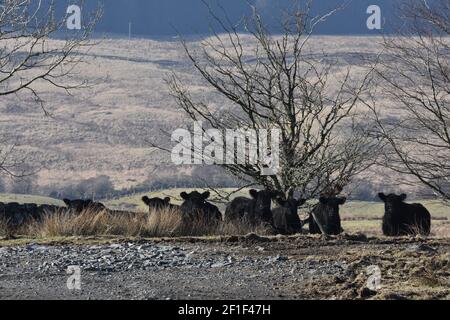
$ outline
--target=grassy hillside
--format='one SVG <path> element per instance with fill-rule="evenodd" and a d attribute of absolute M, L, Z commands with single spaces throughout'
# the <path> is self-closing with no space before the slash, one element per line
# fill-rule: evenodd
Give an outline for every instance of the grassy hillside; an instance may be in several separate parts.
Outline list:
<path fill-rule="evenodd" d="M 35 182 L 39 186 L 47 186 L 50 191 L 61 191 L 65 186 L 87 179 L 102 175 L 110 176 L 116 190 L 135 187 L 148 182 L 164 180 L 182 173 L 190 176 L 186 168 L 173 166 L 168 156 L 149 146 L 149 142 L 164 144 L 168 139 L 162 130 L 169 132 L 181 126 L 186 118 L 170 95 L 164 79 L 174 70 L 189 86 L 194 97 L 204 101 L 216 109 L 225 108 L 230 105 L 204 83 L 192 67 L 179 43 L 175 41 L 158 41 L 146 39 L 106 39 L 101 41 L 82 58 L 86 61 L 77 67 L 74 83 L 88 81 L 91 86 L 85 90 L 76 90 L 71 97 L 62 90 L 46 87 L 38 88 L 43 92 L 42 97 L 46 102 L 46 109 L 54 117 L 45 117 L 41 109 L 28 97 L 11 95 L 0 99 L 0 137 L 7 137 L 0 141 L 0 150 L 8 142 L 15 145 L 15 157 L 25 160 L 27 165 L 41 169 Z M 348 67 L 353 67 L 356 76 L 365 72 L 359 54 L 376 54 L 379 50 L 376 37 L 343 37 L 321 36 L 312 38 L 307 49 L 314 53 L 325 51 L 329 59 L 335 59 L 340 62 L 331 70 L 330 80 L 345 75 Z M 243 36 L 244 51 L 249 55 L 255 43 L 249 36 Z M 389 183 L 388 177 L 381 178 L 379 174 L 369 180 L 372 184 Z M 381 96 L 376 96 L 380 105 L 391 105 Z M 200 42 L 194 41 L 188 44 L 194 49 L 199 49 Z M 330 90 L 339 83 L 330 84 Z"/>

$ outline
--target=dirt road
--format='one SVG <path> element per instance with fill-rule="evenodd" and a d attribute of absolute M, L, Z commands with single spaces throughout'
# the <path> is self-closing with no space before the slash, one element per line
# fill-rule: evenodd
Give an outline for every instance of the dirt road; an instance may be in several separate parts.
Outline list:
<path fill-rule="evenodd" d="M 116 241 L 99 244 L 34 244 L 0 247 L 0 299 L 235 299 L 450 299 L 450 239 L 373 239 L 362 236 L 344 236 L 327 240 L 317 237 L 302 236 L 289 238 L 283 237 L 266 238 L 250 235 L 245 237 L 228 237 L 216 240 L 203 240 L 199 239 L 154 241 Z"/>

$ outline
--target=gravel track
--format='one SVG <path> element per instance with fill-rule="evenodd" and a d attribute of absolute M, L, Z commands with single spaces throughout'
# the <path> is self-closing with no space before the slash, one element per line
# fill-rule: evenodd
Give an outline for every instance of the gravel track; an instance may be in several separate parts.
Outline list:
<path fill-rule="evenodd" d="M 450 248 L 449 240 L 403 240 L 399 242 L 364 239 L 356 241 L 345 239 L 335 239 L 327 240 L 309 237 L 264 239 L 255 237 L 217 241 L 170 242 L 144 241 L 89 245 L 70 244 L 44 245 L 33 244 L 15 247 L 0 247 L 0 299 L 238 299 L 328 299 L 382 297 L 381 293 L 388 294 L 396 294 L 408 298 L 449 298 L 449 283 L 445 281 L 445 275 L 450 276 L 448 263 Z M 401 294 L 397 292 L 403 281 L 413 281 L 413 274 L 405 279 L 403 270 L 405 262 L 412 271 L 429 262 L 445 264 L 436 273 L 436 278 L 444 277 L 444 283 Z M 378 293 L 361 293 L 368 275 L 364 275 L 366 267 L 379 264 L 390 284 Z M 67 285 L 69 266 L 78 266 L 81 271 L 81 290 L 68 290 Z"/>

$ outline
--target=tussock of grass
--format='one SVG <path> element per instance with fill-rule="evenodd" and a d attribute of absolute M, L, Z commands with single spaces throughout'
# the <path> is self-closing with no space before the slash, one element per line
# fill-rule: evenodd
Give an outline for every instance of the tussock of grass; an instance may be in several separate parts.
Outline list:
<path fill-rule="evenodd" d="M 253 225 L 245 220 L 242 221 L 229 222 L 221 224 L 219 235 L 246 235 L 252 233 L 260 235 L 271 235 L 273 231 L 269 225 L 265 224 Z"/>
<path fill-rule="evenodd" d="M 175 212 L 171 212 L 167 210 L 163 212 L 141 213 L 125 213 L 119 214 L 106 211 L 96 212 L 91 210 L 87 210 L 78 215 L 66 212 L 60 212 L 46 216 L 42 221 L 34 221 L 23 228 L 23 234 L 39 238 L 56 237 L 85 236 L 97 236 L 108 235 L 130 237 L 145 237 L 170 236 L 175 232 L 180 223 L 180 216 Z"/>
<path fill-rule="evenodd" d="M 93 236 L 112 236 L 135 237 L 153 238 L 160 237 L 213 236 L 226 235 L 244 235 L 252 232 L 263 235 L 271 233 L 268 227 L 262 226 L 253 226 L 246 222 L 226 223 L 222 222 L 218 223 L 199 218 L 183 217 L 179 211 L 167 209 L 165 210 L 155 211 L 148 213 L 112 213 L 107 211 L 97 212 L 87 210 L 78 215 L 65 212 L 60 212 L 48 215 L 40 221 L 33 221 L 23 227 L 20 233 L 27 236 L 38 238 L 69 237 L 80 236 L 84 237 Z"/>

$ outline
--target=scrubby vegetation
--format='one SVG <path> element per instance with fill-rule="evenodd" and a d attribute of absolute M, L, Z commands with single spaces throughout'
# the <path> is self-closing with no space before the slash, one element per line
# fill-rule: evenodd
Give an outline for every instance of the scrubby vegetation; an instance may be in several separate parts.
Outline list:
<path fill-rule="evenodd" d="M 242 235 L 250 233 L 256 233 L 262 235 L 270 235 L 270 228 L 263 225 L 253 226 L 245 222 L 212 224 L 208 221 L 200 219 L 187 220 L 177 211 L 167 209 L 148 213 L 141 213 L 117 214 L 106 211 L 96 212 L 87 209 L 78 215 L 65 211 L 47 215 L 40 221 L 32 221 L 23 226 L 13 233 L 38 239 L 46 238 L 80 236 L 84 237 L 95 236 L 114 236 L 151 238 L 158 237 L 210 236 L 227 235 Z M 0 235 L 7 236 L 6 222 L 0 225 Z"/>

